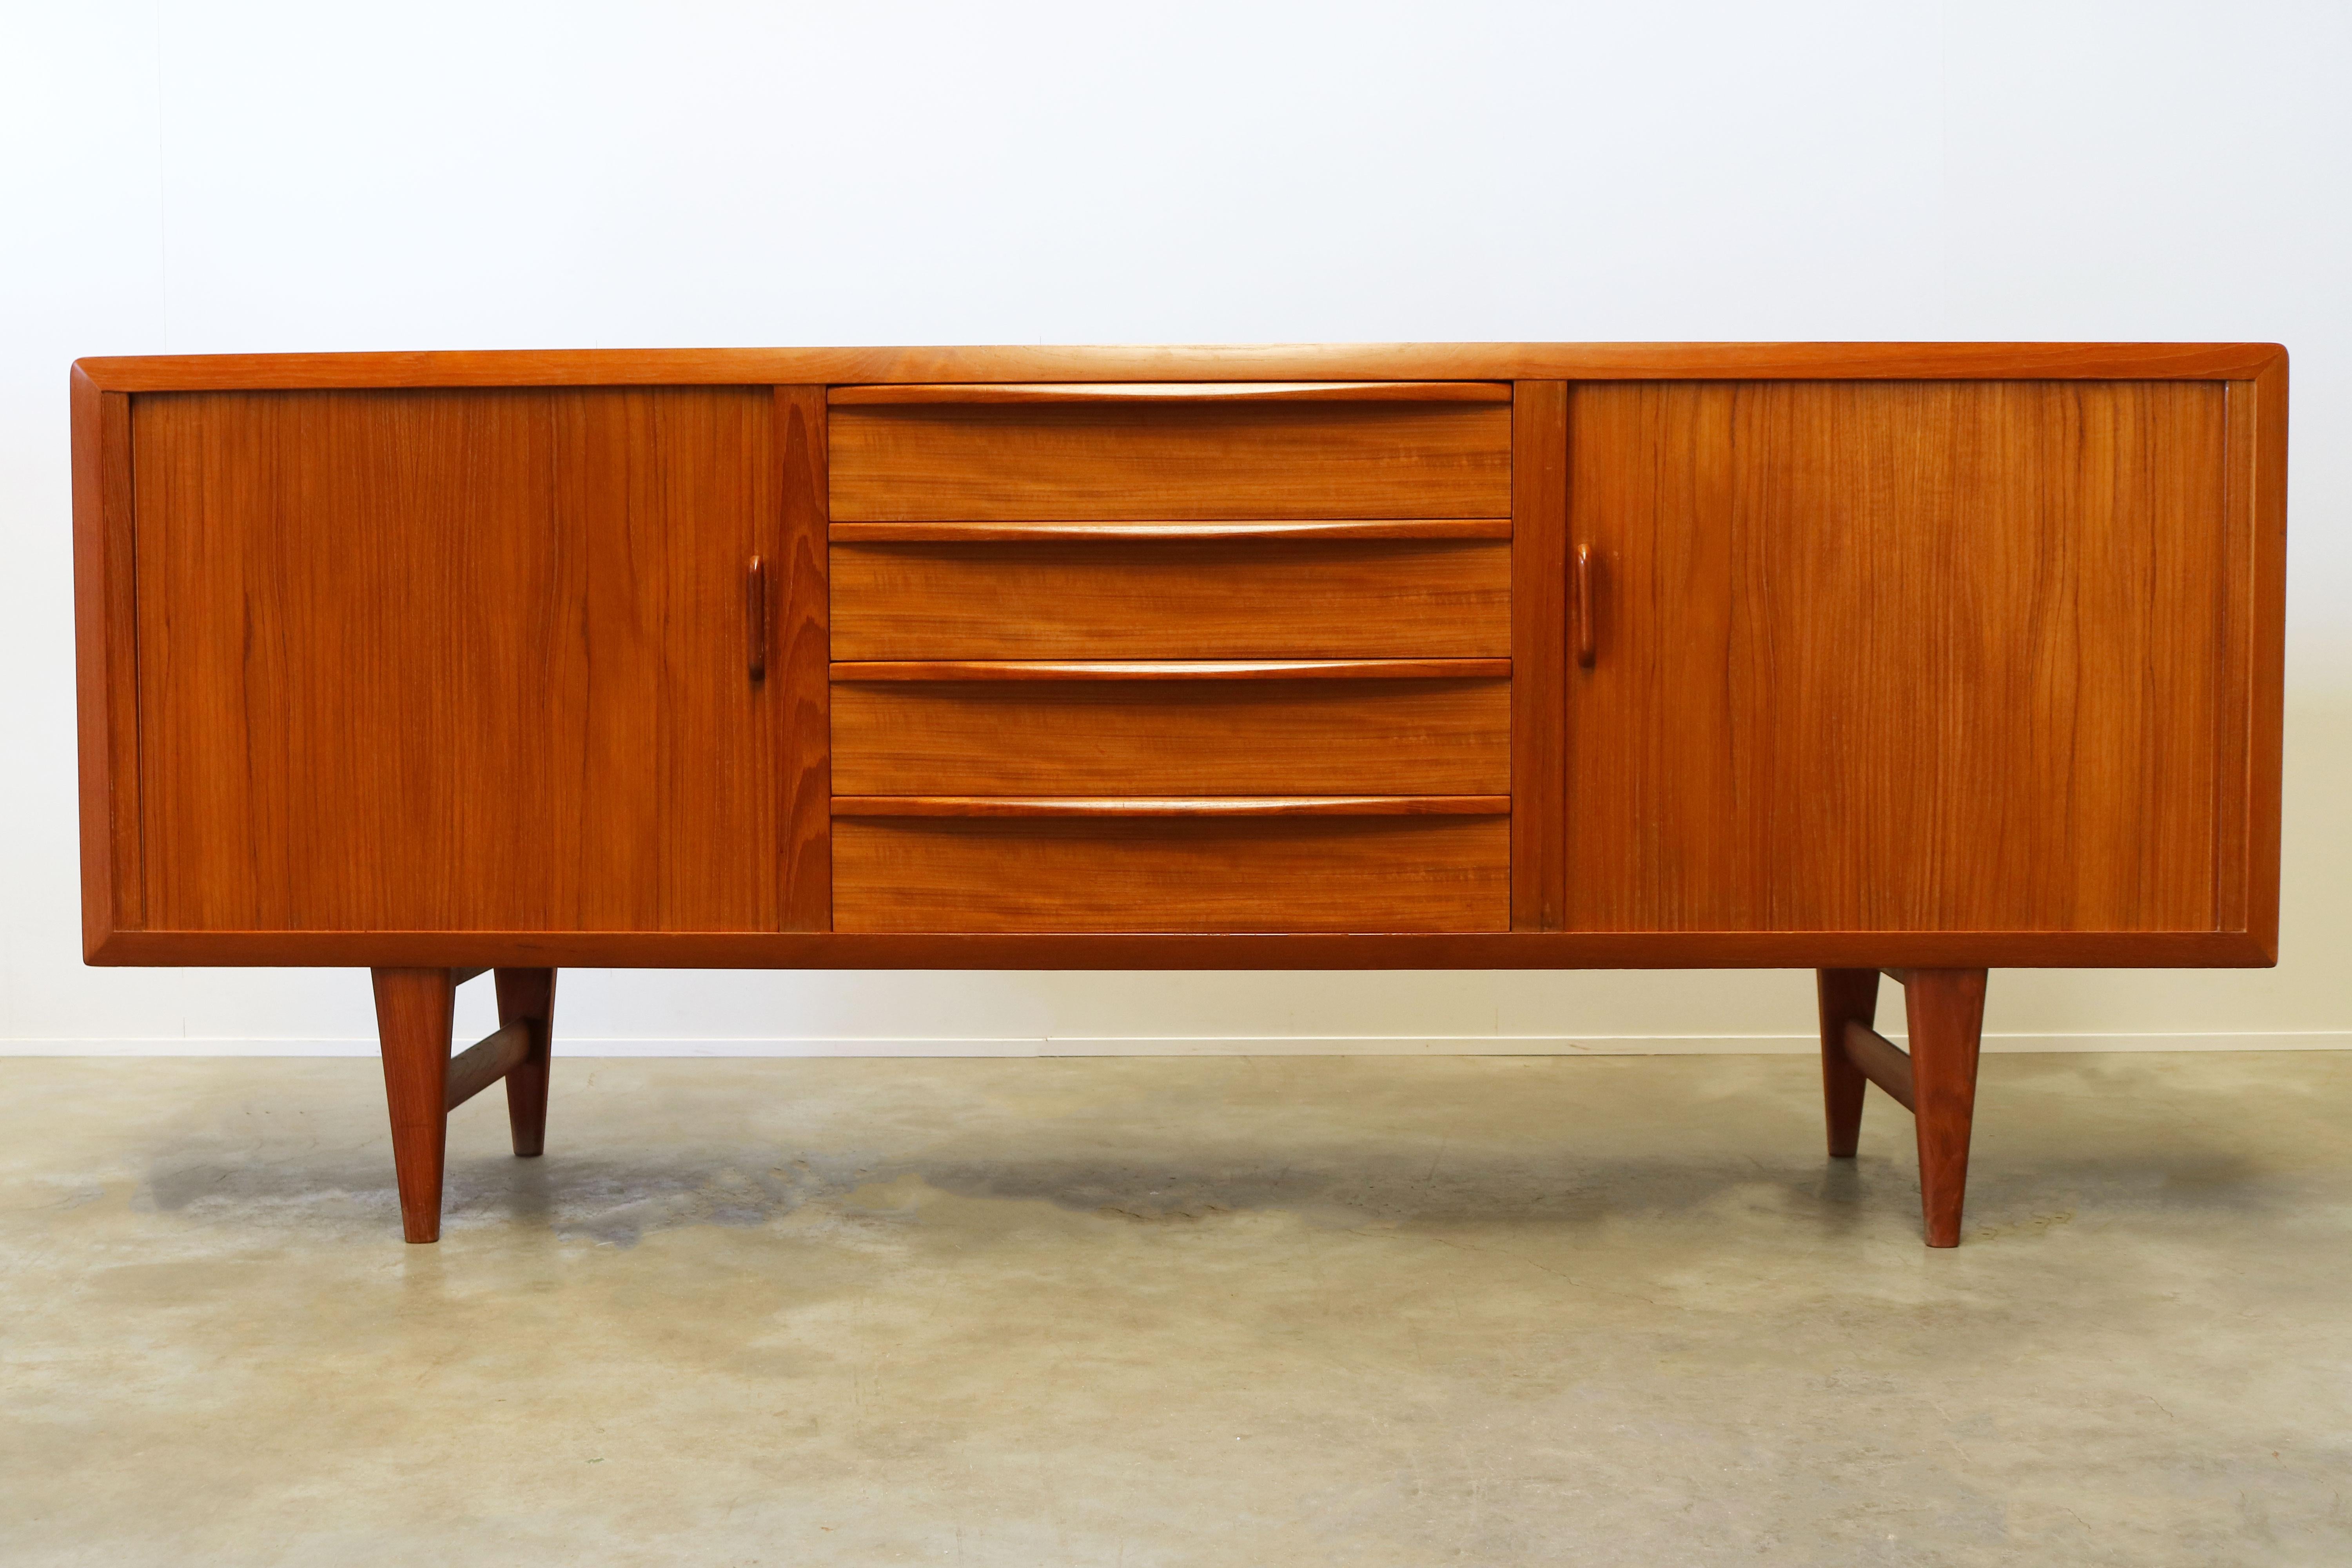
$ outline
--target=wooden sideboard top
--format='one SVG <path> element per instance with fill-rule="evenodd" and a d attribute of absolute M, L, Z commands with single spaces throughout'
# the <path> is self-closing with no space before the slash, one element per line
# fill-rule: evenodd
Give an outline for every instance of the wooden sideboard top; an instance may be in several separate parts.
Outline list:
<path fill-rule="evenodd" d="M 624 384 L 1004 383 L 1181 381 L 1761 379 L 2251 379 L 2285 360 L 2285 349 L 2273 343 L 1856 342 L 1752 342 L 1745 343 L 1450 343 L 530 350 L 92 357 L 77 362 L 76 372 L 100 392 Z"/>

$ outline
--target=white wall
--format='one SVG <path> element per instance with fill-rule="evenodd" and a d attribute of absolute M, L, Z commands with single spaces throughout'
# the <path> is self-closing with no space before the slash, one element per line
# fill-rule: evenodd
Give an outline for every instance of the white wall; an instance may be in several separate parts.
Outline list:
<path fill-rule="evenodd" d="M 2003 973 L 1988 1023 L 2015 1043 L 2351 1045 L 2352 475 L 2342 434 L 2352 407 L 2352 9 L 2331 4 L 1591 5 L 84 5 L 12 0 L 0 25 L 0 1049 L 316 1048 L 369 1035 L 365 986 L 355 972 L 89 971 L 79 964 L 65 367 L 84 353 L 456 347 L 971 342 L 1696 339 L 2278 339 L 2295 355 L 2284 959 L 2270 973 Z M 921 1038 L 1012 1051 L 1210 1038 L 1276 1048 L 1523 1049 L 1668 1037 L 1735 1045 L 1806 1029 L 1811 984 L 1801 974 L 743 975 L 579 973 L 564 982 L 562 1033 L 650 1048 L 898 1048 Z"/>

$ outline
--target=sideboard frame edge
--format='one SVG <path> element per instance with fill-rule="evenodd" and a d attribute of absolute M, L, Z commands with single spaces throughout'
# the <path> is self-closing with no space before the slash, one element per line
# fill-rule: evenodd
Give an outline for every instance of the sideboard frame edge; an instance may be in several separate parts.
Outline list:
<path fill-rule="evenodd" d="M 2146 967 L 2259 967 L 2275 961 L 2257 933 L 2242 931 L 1812 931 L 1283 933 L 1157 932 L 919 933 L 604 931 L 597 932 L 147 931 L 115 931 L 89 957 L 93 963 L 316 967 L 507 967 L 1045 970 L 1220 970 Z"/>
<path fill-rule="evenodd" d="M 778 384 L 772 388 L 782 559 L 781 581 L 768 590 L 782 595 L 776 700 L 783 704 L 773 764 L 779 771 L 779 926 L 786 931 L 829 931 L 832 926 L 830 563 L 827 406 L 823 384 Z"/>
<path fill-rule="evenodd" d="M 2285 354 L 2276 343 L 1916 342 L 1601 343 L 1135 345 L 439 351 L 92 357 L 76 363 L 100 391 L 271 390 L 638 384 L 803 384 L 1031 382 L 1424 380 L 1810 379 L 2255 379 Z"/>
<path fill-rule="evenodd" d="M 1512 407 L 1511 660 L 1508 757 L 1511 800 L 1511 925 L 1517 931 L 1556 931 L 1564 927 L 1567 868 L 1566 778 L 1569 500 L 1568 490 L 1569 384 L 1563 381 L 1514 383 Z"/>
<path fill-rule="evenodd" d="M 143 876 L 138 765 L 135 532 L 130 396 L 105 388 L 77 365 L 69 374 L 72 548 L 82 927 L 85 957 L 94 963 L 117 936 L 143 925 Z"/>
<path fill-rule="evenodd" d="M 2281 890 L 2288 483 L 2288 357 L 2282 349 L 2252 376 L 2252 570 L 2250 574 L 2248 736 L 2244 759 L 2244 931 L 2271 964 L 2276 963 Z"/>

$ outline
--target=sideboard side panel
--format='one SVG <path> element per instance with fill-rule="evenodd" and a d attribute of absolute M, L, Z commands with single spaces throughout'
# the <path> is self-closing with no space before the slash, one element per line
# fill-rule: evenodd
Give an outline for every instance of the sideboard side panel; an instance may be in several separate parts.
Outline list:
<path fill-rule="evenodd" d="M 2241 750 L 2224 756 L 2235 764 L 2230 783 L 2240 787 L 2224 795 L 2226 853 L 2235 853 L 2216 867 L 2227 910 L 2239 918 L 2224 925 L 2246 931 L 2274 959 L 2277 948 L 2280 900 L 2287 502 L 2288 362 L 2282 353 L 2249 381 L 2229 384 L 2231 455 L 2243 447 L 2248 462 L 2232 468 L 2231 524 L 2244 532 L 2244 567 L 2233 574 L 2234 643 L 2242 648 L 2243 710 L 2224 708 L 2224 722 L 2243 738 Z"/>
<path fill-rule="evenodd" d="M 138 929 L 143 922 L 138 782 L 137 660 L 130 397 L 102 390 L 78 366 L 69 380 L 82 909 L 85 953 L 94 956 L 115 931 Z"/>
<path fill-rule="evenodd" d="M 1571 544 L 1591 542 L 1601 559 L 1597 660 L 1570 676 L 1570 929 L 1592 931 L 2187 931 L 2221 929 L 2214 848 L 2223 791 L 2216 729 L 2245 699 L 2226 689 L 2225 394 L 2220 383 L 1632 383 L 1579 386 L 1571 395 Z"/>

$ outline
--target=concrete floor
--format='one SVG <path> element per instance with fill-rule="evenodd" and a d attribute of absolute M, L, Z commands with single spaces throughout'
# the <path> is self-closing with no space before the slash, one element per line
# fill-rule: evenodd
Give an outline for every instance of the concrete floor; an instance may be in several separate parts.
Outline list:
<path fill-rule="evenodd" d="M 1874 1093 L 1858 1164 L 1822 1157 L 1815 1064 L 1805 1058 L 559 1061 L 548 1158 L 513 1162 L 496 1091 L 455 1117 L 446 1240 L 403 1246 L 373 1060 L 0 1060 L 0 1562 L 15 1564 L 2343 1564 L 2352 1558 L 2352 1056 L 1988 1058 L 1966 1244 L 1922 1249 L 1906 1116 Z"/>

